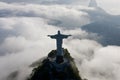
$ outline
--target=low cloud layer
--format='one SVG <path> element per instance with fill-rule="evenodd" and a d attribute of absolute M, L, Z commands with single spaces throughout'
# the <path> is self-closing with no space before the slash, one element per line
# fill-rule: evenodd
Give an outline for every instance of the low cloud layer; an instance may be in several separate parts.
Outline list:
<path fill-rule="evenodd" d="M 45 56 L 47 56 L 48 52 L 49 52 L 54 49 L 55 49 L 55 40 L 53 40 L 47 37 L 48 34 L 55 34 L 57 30 L 61 30 L 64 32 L 62 33 L 71 34 L 74 36 L 69 39 L 65 41 L 65 45 L 63 46 L 67 46 L 64 48 L 69 48 L 72 54 L 74 52 L 76 56 L 77 54 L 76 50 L 77 47 L 76 44 L 80 43 L 80 46 L 82 42 L 83 44 L 84 45 L 88 43 L 89 44 L 88 48 L 89 47 L 91 51 L 93 50 L 95 46 L 99 45 L 98 43 L 92 40 L 86 40 L 90 34 L 86 33 L 88 32 L 83 31 L 80 29 L 68 30 L 64 30 L 60 28 L 53 26 L 47 24 L 43 19 L 35 18 L 6 18 L 8 19 L 4 19 L 6 25 L 6 22 L 7 24 L 8 26 L 12 25 L 8 23 L 7 22 L 9 19 L 13 22 L 13 25 L 11 27 L 7 27 L 5 28 L 1 27 L 1 30 L 3 30 L 7 33 L 8 32 L 10 33 L 5 36 L 3 34 L 3 38 L 1 41 L 0 50 L 1 56 L 0 61 L 1 61 L 0 65 L 1 65 L 0 69 L 1 73 L 0 79 L 5 80 L 6 80 L 6 77 L 11 73 L 18 70 L 19 72 L 20 70 L 18 78 L 15 80 L 25 80 L 23 79 L 29 75 L 27 74 L 30 74 L 31 69 L 28 68 L 30 64 L 31 64 L 35 61 Z M 87 56 L 87 52 L 89 52 L 89 48 L 86 52 L 86 50 L 85 46 L 83 48 Z M 24 72 L 25 72 L 24 76 L 22 76 L 22 72 L 24 68 L 25 69 Z M 76 47 L 72 48 L 73 47 L 69 47 L 73 45 L 73 43 Z M 96 35 L 92 35 L 91 33 L 91 37 L 93 37 Z M 93 48 L 90 48 L 90 46 L 93 46 Z M 82 39 L 84 40 L 79 40 Z M 79 51 L 79 48 L 78 49 Z"/>
<path fill-rule="evenodd" d="M 81 73 L 85 74 L 83 75 L 85 76 L 89 76 L 89 80 L 119 80 L 120 76 L 119 77 L 120 72 L 118 71 L 120 71 L 120 67 L 118 66 L 120 66 L 119 61 L 120 63 L 119 57 L 120 59 L 119 51 L 120 53 L 120 47 L 118 46 L 107 46 L 109 47 L 105 47 L 98 49 L 100 50 L 95 51 L 93 59 L 89 61 L 85 60 L 83 64 L 82 65 Z"/>
<path fill-rule="evenodd" d="M 0 17 L 17 17 L 15 16 L 20 17 L 32 17 L 41 18 L 47 21 L 49 25 L 53 25 L 63 27 L 68 27 L 66 28 L 71 27 L 69 28 L 73 27 L 71 28 L 79 27 L 86 24 L 90 22 L 89 19 L 89 17 L 87 13 L 82 11 L 79 11 L 79 7 L 81 9 L 79 6 L 78 9 L 76 7 L 68 6 L 52 5 L 41 5 L 27 4 L 23 5 L 17 4 L 12 4 L 0 3 L 2 7 L 1 6 L 0 13 Z M 90 9 L 92 8 L 88 8 L 88 10 Z M 85 8 L 87 7 L 82 7 Z"/>
<path fill-rule="evenodd" d="M 64 5 L 83 5 L 88 6 L 88 5 L 91 0 L 68 0 L 70 1 L 64 0 L 33 0 L 35 1 L 31 0 L 0 0 L 1 2 L 14 3 L 19 3 L 23 4 L 27 3 L 36 4 L 40 4 L 51 5 L 55 4 Z M 108 13 L 116 15 L 120 15 L 120 9 L 119 11 L 120 5 L 119 7 L 120 1 L 116 0 L 96 0 L 98 4 L 98 6 L 102 7 L 102 8 L 108 12 Z"/>
<path fill-rule="evenodd" d="M 120 76 L 119 69 L 119 59 L 120 57 L 118 53 L 120 52 L 119 50 L 120 46 L 112 46 L 104 47 L 98 42 L 97 42 L 100 38 L 101 37 L 94 33 L 90 33 L 80 29 L 81 25 L 82 26 L 98 20 L 102 18 L 97 17 L 95 18 L 91 18 L 94 12 L 97 12 L 97 9 L 93 8 L 85 7 L 81 6 L 53 5 L 48 5 L 26 4 L 19 4 L 17 3 L 11 4 L 0 2 L 1 5 L 0 10 L 0 66 L 0 80 L 7 80 L 8 76 L 12 73 L 19 70 L 18 75 L 15 79 L 16 80 L 25 80 L 26 77 L 30 74 L 32 69 L 29 68 L 29 65 L 33 63 L 35 61 L 43 57 L 47 56 L 47 55 L 51 50 L 56 49 L 55 40 L 53 40 L 47 37 L 47 35 L 51 34 L 55 34 L 59 29 L 63 33 L 72 35 L 73 36 L 66 40 L 64 40 L 64 44 L 63 46 L 68 49 L 71 54 L 74 58 L 77 65 L 80 71 L 82 78 L 88 78 L 88 80 L 119 80 L 119 74 Z"/>

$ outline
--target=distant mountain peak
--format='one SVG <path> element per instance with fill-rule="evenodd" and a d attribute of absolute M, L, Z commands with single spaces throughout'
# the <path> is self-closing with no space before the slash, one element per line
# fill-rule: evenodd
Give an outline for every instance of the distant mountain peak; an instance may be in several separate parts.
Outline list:
<path fill-rule="evenodd" d="M 96 0 L 90 0 L 89 5 L 87 6 L 92 7 L 98 7 Z"/>

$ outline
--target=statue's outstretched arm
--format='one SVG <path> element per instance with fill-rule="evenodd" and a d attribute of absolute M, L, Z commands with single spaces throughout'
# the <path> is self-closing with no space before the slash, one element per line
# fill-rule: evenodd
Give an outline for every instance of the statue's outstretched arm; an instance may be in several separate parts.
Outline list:
<path fill-rule="evenodd" d="M 48 37 L 55 38 L 56 38 L 56 35 L 48 35 Z"/>
<path fill-rule="evenodd" d="M 71 35 L 63 35 L 62 34 L 63 38 L 68 38 L 69 36 L 73 36 Z"/>

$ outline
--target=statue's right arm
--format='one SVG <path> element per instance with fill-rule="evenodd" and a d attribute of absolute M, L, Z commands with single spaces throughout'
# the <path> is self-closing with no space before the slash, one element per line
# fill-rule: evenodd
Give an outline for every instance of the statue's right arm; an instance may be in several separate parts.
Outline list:
<path fill-rule="evenodd" d="M 53 35 L 48 35 L 48 37 L 55 38 L 57 36 Z"/>
<path fill-rule="evenodd" d="M 46 35 L 49 37 L 51 37 L 51 35 Z"/>

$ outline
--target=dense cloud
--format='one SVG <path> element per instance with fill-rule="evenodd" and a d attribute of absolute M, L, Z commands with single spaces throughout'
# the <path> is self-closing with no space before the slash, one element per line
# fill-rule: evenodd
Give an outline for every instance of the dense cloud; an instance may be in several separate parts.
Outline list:
<path fill-rule="evenodd" d="M 68 0 L 70 1 L 66 0 L 0 0 L 1 2 L 14 3 L 19 3 L 23 4 L 27 3 L 38 4 L 53 5 L 53 4 L 68 5 L 84 5 L 88 6 L 88 5 L 90 1 L 91 0 Z M 120 9 L 119 11 L 120 5 L 119 7 L 120 1 L 118 0 L 96 0 L 99 6 L 101 7 L 109 13 L 111 14 L 118 15 L 120 14 Z"/>
<path fill-rule="evenodd" d="M 81 68 L 82 68 L 81 70 L 84 75 L 85 76 L 89 76 L 89 80 L 119 80 L 120 76 L 119 77 L 120 72 L 118 71 L 120 71 L 120 67 L 118 66 L 120 66 L 119 61 L 120 63 L 119 57 L 120 59 L 119 51 L 120 53 L 120 47 L 118 46 L 107 46 L 109 47 L 104 47 L 96 51 L 95 52 L 94 56 L 92 60 L 88 61 L 85 60 L 84 63 L 83 63 Z"/>
<path fill-rule="evenodd" d="M 120 57 L 118 53 L 120 53 L 119 49 L 120 47 L 118 46 L 113 46 L 103 47 L 98 41 L 102 38 L 98 34 L 84 31 L 80 27 L 91 23 L 103 19 L 106 14 L 107 13 L 103 14 L 103 11 L 99 11 L 99 9 L 90 7 L 67 5 L 49 5 L 27 4 L 21 4 L 15 3 L 7 4 L 9 3 L 0 2 L 0 66 L 0 80 L 7 80 L 7 76 L 8 76 L 12 73 L 18 71 L 17 79 L 16 77 L 15 80 L 25 80 L 26 77 L 31 73 L 31 69 L 29 67 L 30 64 L 39 59 L 46 56 L 52 50 L 56 48 L 55 45 L 55 40 L 53 40 L 47 37 L 48 34 L 54 34 L 58 31 L 56 30 L 61 30 L 62 33 L 70 34 L 73 36 L 68 39 L 64 41 L 64 45 L 63 46 L 69 50 L 72 56 L 73 56 L 83 78 L 87 78 L 90 80 L 119 80 L 119 74 L 120 76 L 119 69 L 119 59 Z M 96 14 L 94 18 L 92 17 L 95 13 Z M 10 79 L 13 80 L 15 79 Z"/>
<path fill-rule="evenodd" d="M 49 6 L 43 5 L 37 5 L 29 4 L 24 5 L 14 4 L 16 5 L 11 4 L 7 5 L 6 3 L 0 3 L 2 7 L 1 6 L 0 12 L 0 16 L 3 17 L 17 17 L 15 16 L 20 17 L 34 17 L 47 19 L 45 20 L 47 21 L 49 25 L 61 26 L 69 28 L 67 27 L 79 27 L 86 24 L 90 22 L 89 19 L 89 17 L 87 13 L 82 11 L 79 11 L 80 6 L 79 8 L 78 6 L 78 10 L 76 7 L 68 6 L 52 5 L 47 5 Z M 87 7 L 82 7 L 85 8 Z M 90 9 L 92 8 L 87 8 Z"/>

